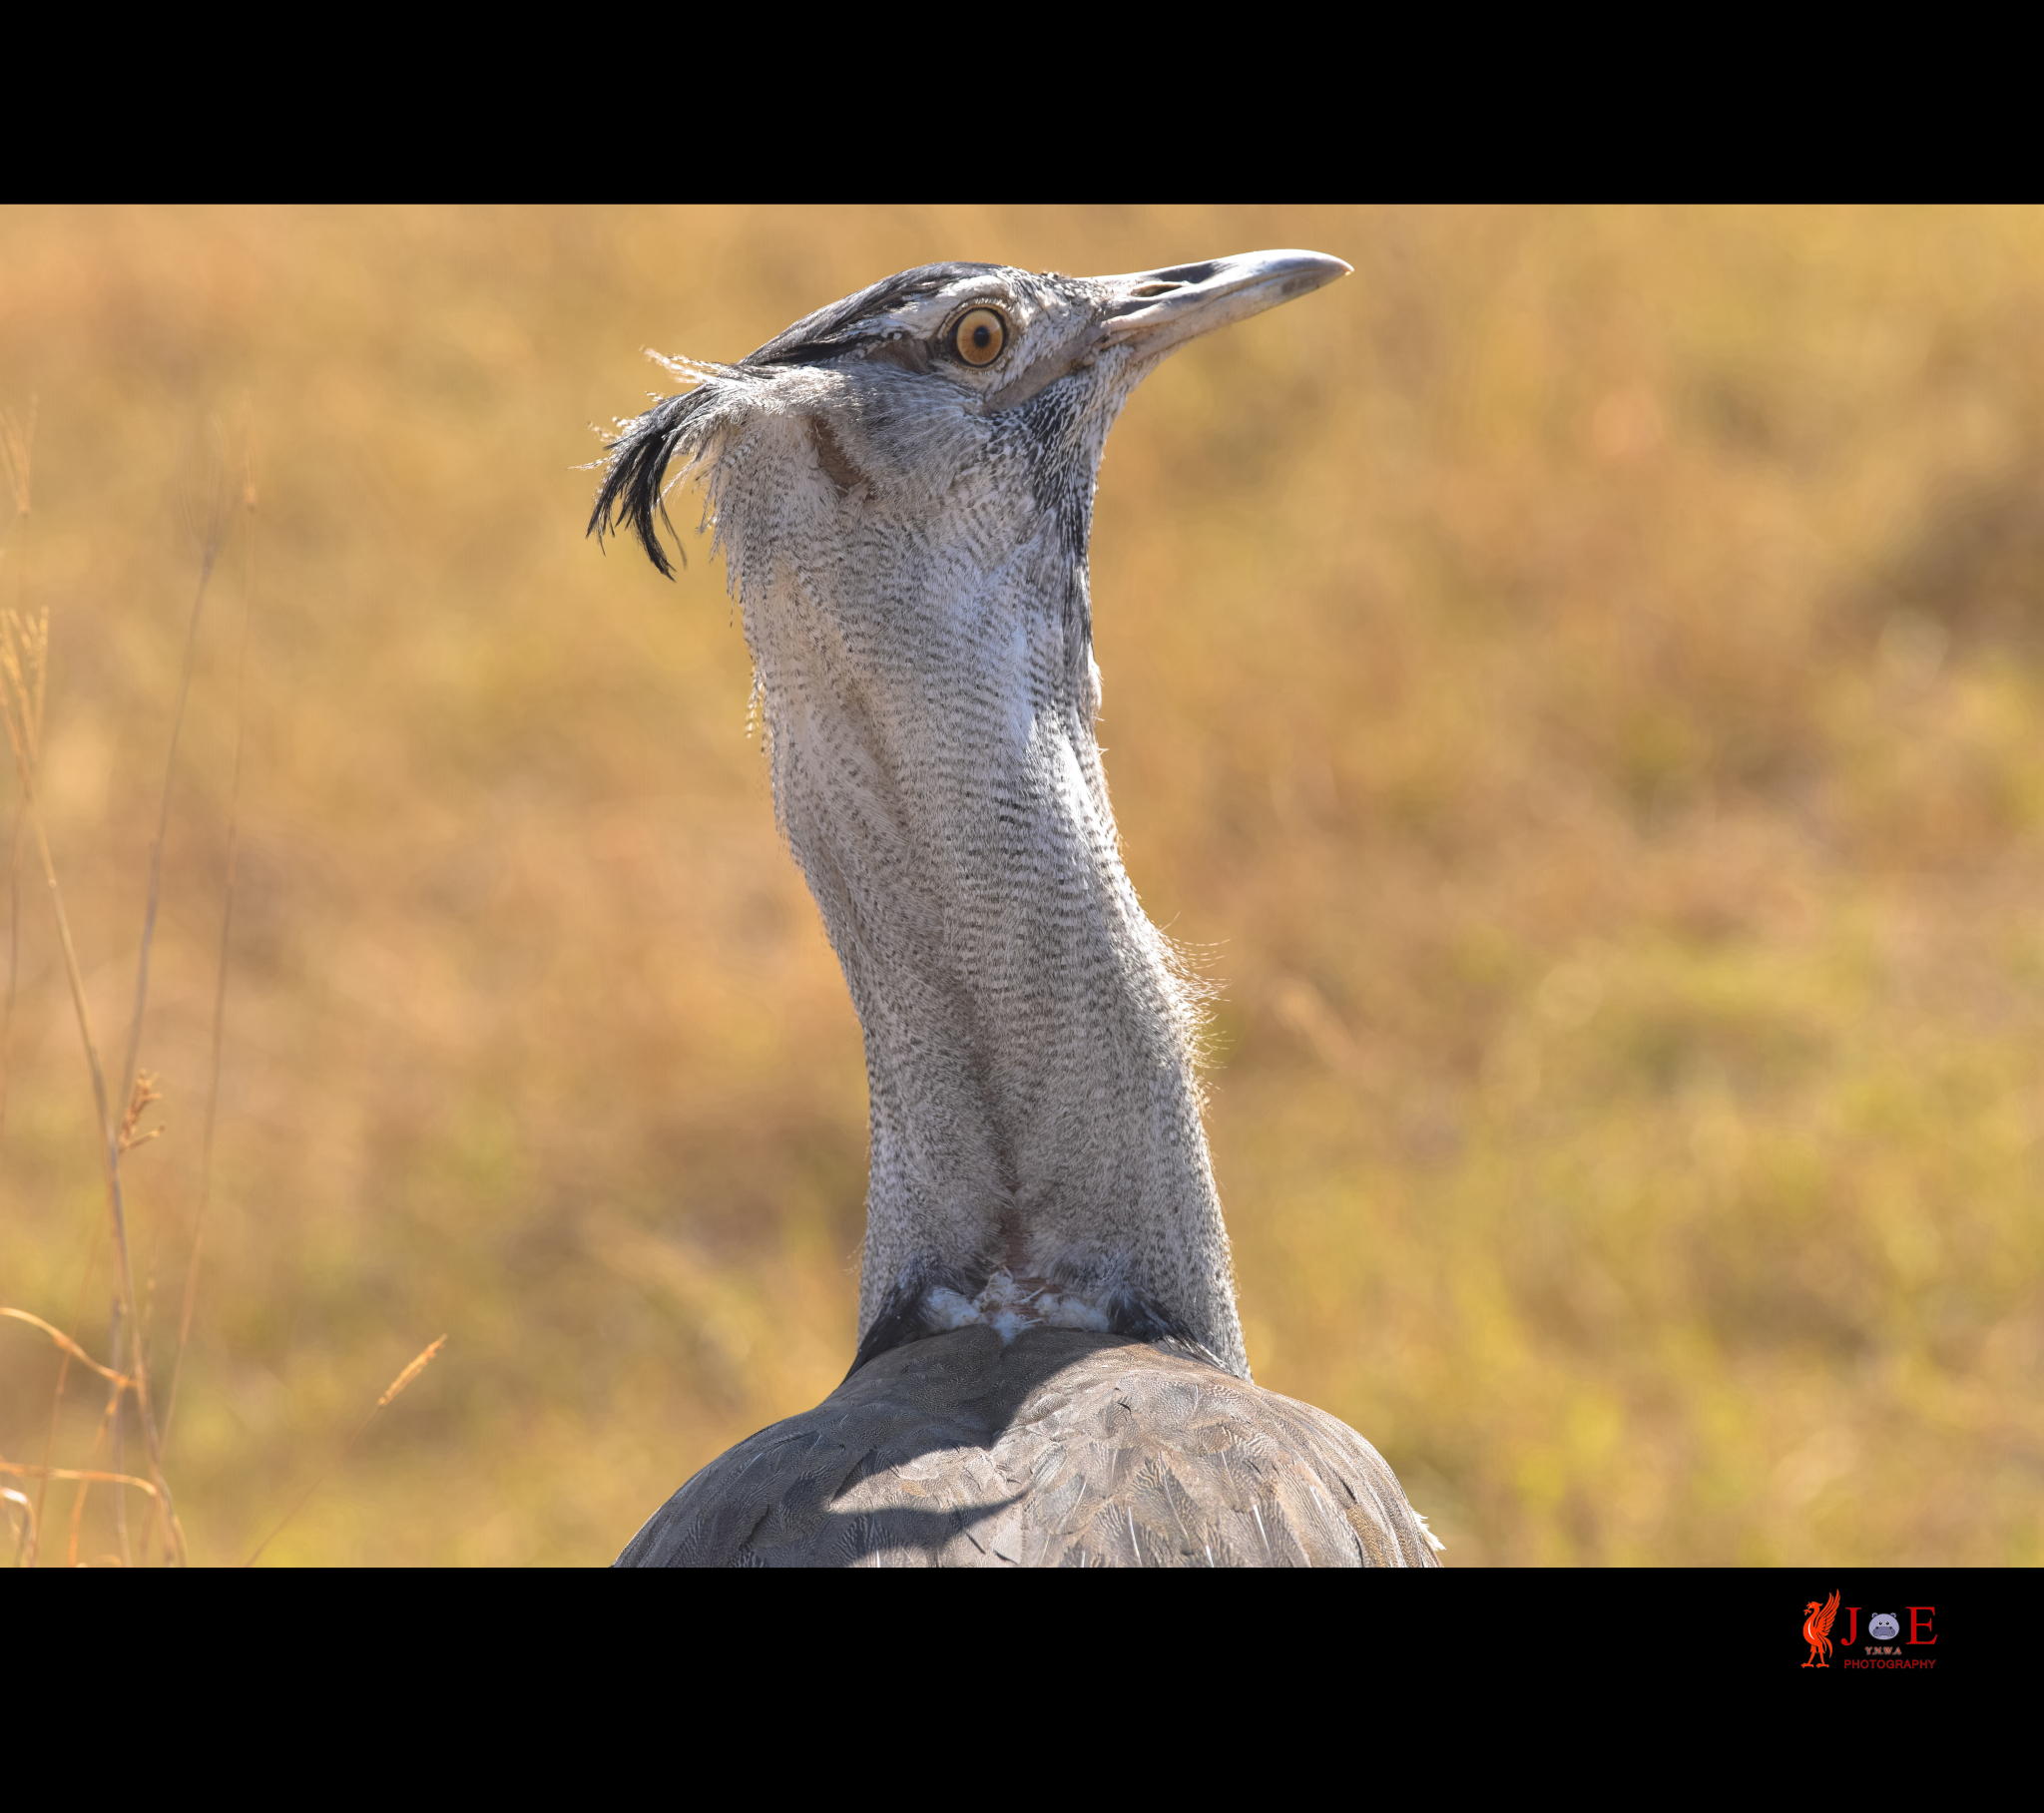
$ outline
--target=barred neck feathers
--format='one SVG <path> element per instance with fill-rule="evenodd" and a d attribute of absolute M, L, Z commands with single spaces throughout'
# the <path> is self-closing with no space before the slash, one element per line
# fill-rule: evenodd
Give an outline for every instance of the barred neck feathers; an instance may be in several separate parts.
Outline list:
<path fill-rule="evenodd" d="M 871 1160 L 856 1363 L 918 1335 L 982 1319 L 1007 1333 L 1036 1321 L 1179 1342 L 1247 1378 L 1224 1222 L 1201 1125 L 1194 1000 L 1124 871 L 1093 725 L 1101 703 L 1086 566 L 1093 492 L 1106 435 L 1131 389 L 1184 338 L 1325 282 L 1346 267 L 1312 253 L 1268 253 L 1128 277 L 1082 280 L 965 264 L 907 272 L 798 323 L 738 366 L 687 366 L 698 386 L 630 423 L 615 446 L 595 525 L 627 524 L 665 567 L 654 525 L 671 460 L 704 485 L 763 690 L 776 811 L 823 918 L 862 1023 L 870 1086 Z"/>

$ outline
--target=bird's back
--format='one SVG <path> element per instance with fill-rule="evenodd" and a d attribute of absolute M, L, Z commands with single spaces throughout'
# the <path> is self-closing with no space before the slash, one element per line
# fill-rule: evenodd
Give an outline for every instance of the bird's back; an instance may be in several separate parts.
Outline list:
<path fill-rule="evenodd" d="M 619 1558 L 619 1566 L 1434 1566 L 1431 1544 L 1388 1466 L 1367 1442 L 1326 1413 L 1236 1379 L 1207 1363 L 1124 1337 L 1048 1327 L 1025 1329 L 1008 1344 L 983 1324 L 908 1343 L 869 1361 L 816 1408 L 759 1432 L 698 1472 L 642 1529 Z"/>

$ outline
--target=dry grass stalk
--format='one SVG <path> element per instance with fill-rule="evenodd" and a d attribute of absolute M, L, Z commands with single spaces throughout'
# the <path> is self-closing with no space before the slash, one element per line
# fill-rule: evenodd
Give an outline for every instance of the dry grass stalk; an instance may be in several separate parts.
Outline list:
<path fill-rule="evenodd" d="M 0 716 L 4 716 L 16 768 L 17 800 L 10 841 L 10 956 L 4 1054 L 11 1059 L 11 1028 L 18 970 L 19 898 L 19 847 L 23 816 L 30 817 L 36 830 L 74 998 L 84 1027 L 84 1002 L 69 925 L 39 815 L 34 812 L 33 782 L 41 745 L 47 674 L 48 610 L 31 615 L 26 606 L 26 575 L 18 555 L 16 607 L 12 612 L 0 612 Z M 27 421 L 0 411 L 0 460 L 16 507 L 17 527 L 25 527 L 32 505 L 32 454 L 37 405 L 33 396 Z M 48 1468 L 72 1356 L 66 1351 L 55 1388 L 44 1460 Z M 33 1516 L 40 1529 L 48 1476 L 45 1472 Z M 88 1031 L 87 1041 L 96 1087 L 100 1074 Z M 97 1249 L 97 1234 L 85 1274 L 89 1280 Z M 83 1307 L 83 1283 L 74 1325 Z"/>
<path fill-rule="evenodd" d="M 11 1078 L 12 1027 L 19 972 L 19 929 L 20 921 L 19 866 L 22 820 L 22 795 L 17 785 L 9 836 L 8 877 L 8 956 L 4 1006 L 0 1006 L 0 1137 L 4 1137 Z"/>
<path fill-rule="evenodd" d="M 431 1343 L 403 1369 L 377 1401 L 374 1410 L 379 1411 L 387 1406 L 419 1376 L 444 1345 L 448 1337 L 443 1335 Z M 362 1427 L 366 1428 L 366 1418 Z"/>
<path fill-rule="evenodd" d="M 26 811 L 51 899 L 65 971 L 93 1085 L 111 1218 L 121 1270 L 122 1299 L 130 1326 L 135 1322 L 136 1301 L 119 1176 L 119 1133 L 112 1120 L 103 1064 L 92 1026 L 81 969 L 38 800 L 36 783 L 47 676 L 48 617 L 46 608 L 31 619 L 11 611 L 0 613 L 0 698 Z M 146 1360 L 138 1345 L 133 1385 L 149 1445 L 157 1502 L 167 1508 L 172 1502 L 161 1472 L 149 1402 Z M 183 1559 L 185 1542 L 172 1511 L 170 1526 L 174 1551 Z M 61 1396 L 69 1353 L 57 1385 Z"/>
<path fill-rule="evenodd" d="M 225 537 L 228 496 L 217 428 L 208 445 L 208 472 L 196 496 L 188 487 L 187 516 L 200 557 L 154 838 L 132 1016 L 117 1094 L 109 1089 L 36 790 L 48 665 L 48 613 L 0 612 L 0 697 L 18 774 L 17 846 L 24 816 L 34 834 L 58 924 L 64 964 L 93 1084 L 118 1269 L 111 1319 L 112 1364 L 101 1364 L 70 1334 L 28 1311 L 4 1307 L 0 1314 L 43 1331 L 63 1353 L 47 1445 L 53 1443 L 66 1380 L 73 1359 L 109 1381 L 109 1396 L 91 1447 L 95 1457 L 111 1436 L 113 1467 L 64 1468 L 7 1462 L 0 1469 L 40 1482 L 37 1499 L 9 1490 L 23 1520 L 16 1560 L 36 1558 L 48 1481 L 71 1480 L 79 1486 L 70 1517 L 68 1560 L 76 1564 L 84 1508 L 91 1484 L 138 1485 L 153 1504 L 145 1555 L 163 1531 L 166 1560 L 183 1564 L 187 1549 L 163 1472 L 163 1447 L 190 1334 L 211 1180 L 239 835 L 239 804 L 246 746 L 244 687 L 254 595 L 254 537 L 251 533 L 236 686 L 237 732 L 224 908 L 216 983 L 200 1200 L 185 1285 L 172 1387 L 160 1433 L 153 1411 L 120 1168 L 121 1156 L 165 1131 L 139 1127 L 147 1108 L 163 1099 L 158 1078 L 140 1065 L 140 1045 L 159 908 L 171 793 L 210 581 Z M 366 1431 L 371 1421 L 413 1382 L 445 1344 L 443 1335 L 406 1365 L 251 1559 L 253 1563 Z M 0 441 L 19 513 L 26 516 L 31 429 L 8 417 Z M 132 1391 L 146 1443 L 150 1478 L 129 1474 L 121 1464 L 124 1398 Z M 257 501 L 251 428 L 245 421 L 242 501 L 252 520 Z M 117 1496 L 115 1517 L 123 1564 L 133 1563 L 123 1496 Z M 122 1366 L 123 1342 L 135 1350 L 128 1370 Z M 118 1127 L 111 1111 L 116 1099 L 124 1104 Z"/>
<path fill-rule="evenodd" d="M 123 1071 L 124 1097 L 138 1075 L 140 1041 L 147 1002 L 150 966 L 160 902 L 164 843 L 167 831 L 176 760 L 190 694 L 205 601 L 225 531 L 227 519 L 226 488 L 215 424 L 208 444 L 210 471 L 202 500 L 187 499 L 188 526 L 199 543 L 200 567 L 189 624 L 161 793 L 159 816 L 150 851 L 150 879 L 138 962 L 135 998 Z"/>
<path fill-rule="evenodd" d="M 62 1354 L 57 1381 L 52 1394 L 50 1417 L 46 1431 L 43 1463 L 46 1469 L 51 1463 L 73 1355 L 67 1348 Z M 103 1224 L 96 1219 L 71 1319 L 74 1330 L 82 1319 L 86 1295 L 96 1268 L 100 1242 L 104 1232 Z M 48 1480 L 45 1474 L 38 1489 L 37 1516 L 40 1525 Z"/>
<path fill-rule="evenodd" d="M 32 448 L 40 399 L 32 393 L 26 419 L 0 410 L 0 472 L 4 472 L 19 517 L 27 517 L 31 511 Z"/>
<path fill-rule="evenodd" d="M 380 1411 L 386 1407 L 416 1379 L 444 1346 L 448 1336 L 442 1335 L 427 1346 L 400 1372 L 338 1449 L 327 1466 L 305 1489 L 251 1555 L 246 1566 L 253 1568 L 269 1545 L 303 1507 L 351 1450 Z"/>
<path fill-rule="evenodd" d="M 0 1137 L 4 1137 L 11 1081 L 12 1029 L 18 982 L 20 907 L 19 878 L 22 819 L 22 795 L 17 784 L 9 835 L 8 876 L 8 956 L 4 1006 L 0 1006 Z"/>
<path fill-rule="evenodd" d="M 190 618 L 160 797 L 159 816 L 150 849 L 150 875 L 129 1034 L 121 1075 L 121 1097 L 136 1112 L 141 1037 L 147 1006 L 150 970 L 161 899 L 163 857 L 178 749 L 188 705 L 205 601 L 226 528 L 226 489 L 217 426 L 209 439 L 209 472 L 199 499 L 187 498 L 188 525 L 199 544 L 200 568 Z M 171 1517 L 175 1549 L 182 1560 L 184 1547 L 162 1476 L 160 1435 L 151 1398 L 124 1196 L 119 1165 L 129 1121 L 125 1117 L 123 1133 L 108 1128 L 106 1163 L 122 1297 L 135 1341 L 136 1403 L 150 1457 L 152 1475 L 162 1489 L 157 1509 Z"/>
<path fill-rule="evenodd" d="M 33 1567 L 39 1546 L 39 1527 L 33 1503 L 26 1495 L 14 1488 L 0 1488 L 0 1499 L 17 1508 L 20 1522 L 20 1533 L 17 1539 L 15 1561 L 15 1568 Z"/>
<path fill-rule="evenodd" d="M 112 1470 L 118 1474 L 124 1471 L 124 1445 L 123 1388 L 111 1385 L 101 1425 L 102 1433 L 111 1433 Z M 124 1339 L 132 1333 L 132 1325 L 124 1319 L 121 1300 L 117 1295 L 110 1308 L 110 1353 L 114 1367 L 120 1366 Z M 133 1567 L 133 1556 L 130 1543 L 125 1492 L 117 1492 L 114 1502 L 114 1512 L 122 1566 Z M 88 1488 L 81 1486 L 81 1499 Z"/>
<path fill-rule="evenodd" d="M 0 1460 L 0 1472 L 19 1477 L 69 1481 L 118 1484 L 140 1490 L 153 1497 L 157 1489 L 152 1482 L 137 1476 L 102 1470 L 57 1468 Z"/>
<path fill-rule="evenodd" d="M 247 522 L 244 571 L 244 614 L 236 667 L 235 693 L 236 739 L 231 784 L 225 883 L 211 1035 L 209 1077 L 202 1138 L 200 1190 L 184 1288 L 179 1330 L 163 1424 L 163 1442 L 168 1446 L 193 1319 L 198 1274 L 212 1189 L 214 1147 L 239 847 L 239 811 L 246 746 L 246 670 L 255 594 L 256 513 L 258 499 L 255 468 L 253 409 L 245 402 L 243 424 L 243 501 Z"/>
<path fill-rule="evenodd" d="M 32 615 L 24 611 L 0 611 L 0 715 L 4 715 L 22 800 L 35 839 L 58 928 L 65 971 L 93 1085 L 104 1171 L 119 1270 L 120 1298 L 128 1328 L 139 1327 L 138 1306 L 119 1166 L 122 1147 L 85 992 L 82 974 L 38 799 L 37 766 L 42 742 L 48 667 L 48 613 L 46 607 Z M 186 1547 L 163 1475 L 143 1345 L 137 1341 L 132 1385 L 148 1448 L 156 1505 L 167 1518 L 171 1551 L 181 1563 Z M 163 816 L 168 814 L 169 776 L 153 854 L 151 890 L 138 981 L 137 1009 L 121 1096 L 125 1103 L 134 1097 L 135 1049 L 147 987 L 148 954 L 160 893 Z M 7 477 L 21 515 L 26 515 L 30 494 L 33 418 L 25 427 L 10 416 L 0 427 Z M 206 547 L 194 616 L 194 632 L 219 543 L 215 533 Z M 176 723 L 181 726 L 191 674 L 193 649 L 189 640 Z M 122 1392 L 116 1387 L 110 1409 L 117 1418 Z M 60 1399 L 70 1357 L 67 1353 L 58 1384 Z M 74 1509 L 74 1538 L 79 1511 Z"/>
<path fill-rule="evenodd" d="M 20 907 L 19 872 L 23 795 L 19 781 L 10 825 L 8 872 L 9 916 L 8 968 L 4 1007 L 0 1012 L 0 1135 L 4 1135 L 11 1078 L 12 1025 L 18 984 Z M 0 460 L 15 504 L 17 534 L 26 528 L 31 506 L 31 453 L 38 400 L 32 395 L 26 423 L 7 412 L 0 412 Z M 26 595 L 25 546 L 15 548 L 17 617 L 23 616 Z M 37 718 L 41 715 L 39 687 Z"/>
<path fill-rule="evenodd" d="M 71 1357 L 76 1359 L 122 1388 L 132 1386 L 131 1378 L 97 1361 L 73 1339 L 43 1319 L 29 1312 L 11 1307 L 0 1307 L 0 1317 L 15 1319 L 40 1329 Z"/>
<path fill-rule="evenodd" d="M 165 1099 L 155 1085 L 161 1080 L 148 1071 L 139 1071 L 135 1078 L 119 1136 L 119 1149 L 123 1154 L 161 1135 L 166 1130 L 162 1125 L 145 1132 L 138 1131 L 140 1118 L 149 1106 Z"/>
<path fill-rule="evenodd" d="M 199 546 L 200 568 L 190 618 L 160 797 L 159 816 L 150 849 L 150 875 L 130 1028 L 121 1074 L 121 1097 L 126 1105 L 120 1130 L 106 1129 L 106 1171 L 122 1302 L 134 1350 L 135 1401 L 157 1487 L 150 1534 L 154 1538 L 157 1516 L 167 1517 L 171 1553 L 181 1563 L 186 1551 L 162 1468 L 162 1444 L 149 1388 L 147 1359 L 120 1166 L 121 1155 L 143 1139 L 134 1133 L 141 1112 L 157 1097 L 139 1062 L 156 928 L 161 902 L 163 857 L 178 750 L 188 706 L 206 596 L 227 526 L 227 497 L 217 424 L 208 438 L 208 471 L 196 496 L 188 486 L 186 501 L 187 524 Z M 110 1409 L 117 1464 L 122 1438 L 118 1393 Z M 116 1506 L 125 1562 L 129 1557 L 124 1500 Z M 104 1090 L 96 1071 L 95 1082 L 105 1121 Z"/>
<path fill-rule="evenodd" d="M 110 1317 L 110 1350 L 115 1364 L 113 1369 L 103 1369 L 113 1382 L 88 1455 L 95 1458 L 111 1432 L 113 1440 L 113 1468 L 108 1471 L 51 1469 L 47 1454 L 40 1475 L 45 1489 L 50 1478 L 65 1477 L 79 1481 L 70 1519 L 66 1566 L 77 1566 L 79 1534 L 91 1483 L 99 1479 L 124 1480 L 131 1478 L 122 1469 L 120 1415 L 124 1390 L 132 1388 L 133 1380 L 118 1374 L 123 1328 L 122 1308 L 118 1294 L 112 1302 Z M 133 1565 L 126 1523 L 126 1503 L 124 1494 L 115 1500 L 115 1515 L 122 1565 Z M 152 1485 L 152 1502 L 161 1503 Z M 70 1357 L 67 1352 L 64 1365 L 68 1367 Z"/>
<path fill-rule="evenodd" d="M 150 1480 L 112 1470 L 70 1469 L 11 1462 L 0 1458 L 0 1473 L 38 1480 L 45 1489 L 52 1479 L 80 1484 L 70 1524 L 67 1565 L 76 1566 L 80 1523 L 87 1489 L 95 1482 L 140 1490 L 158 1503 L 157 1489 Z M 16 1567 L 34 1567 L 39 1550 L 40 1515 L 37 1502 L 12 1489 L 0 1489 L 0 1497 L 20 1506 L 25 1518 L 25 1528 L 17 1543 Z"/>
<path fill-rule="evenodd" d="M 0 614 L 0 715 L 4 715 L 16 768 L 16 806 L 10 836 L 10 951 L 4 1034 L 0 1034 L 0 1115 L 4 1115 L 6 1086 L 11 1069 L 11 1032 L 18 974 L 19 934 L 19 855 L 23 817 L 31 813 L 33 780 L 41 745 L 47 674 L 48 610 L 31 617 L 26 602 L 25 550 L 17 550 L 15 610 Z M 16 508 L 17 530 L 24 529 L 32 512 L 33 442 L 38 400 L 32 395 L 27 420 L 0 411 L 0 461 Z M 29 1517 L 39 1533 L 50 1476 L 48 1471 L 73 1353 L 84 1356 L 74 1339 L 51 1330 L 65 1350 L 53 1396 L 37 1499 Z M 34 819 L 76 1003 L 82 1012 L 83 1002 L 69 926 L 38 816 Z M 77 1324 L 97 1253 L 97 1229 L 72 1323 Z M 77 1517 L 83 1502 L 83 1486 L 73 1518 L 72 1547 L 75 1555 Z"/>
<path fill-rule="evenodd" d="M 10 741 L 24 795 L 32 793 L 36 751 L 40 746 L 47 663 L 48 621 L 46 610 L 32 617 L 21 611 L 0 612 L 0 699 L 4 699 Z"/>

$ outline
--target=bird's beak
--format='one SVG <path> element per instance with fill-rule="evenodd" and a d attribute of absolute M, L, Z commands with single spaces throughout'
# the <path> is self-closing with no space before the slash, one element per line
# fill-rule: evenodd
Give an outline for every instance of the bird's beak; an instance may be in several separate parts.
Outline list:
<path fill-rule="evenodd" d="M 1350 272 L 1351 266 L 1336 257 L 1305 250 L 1285 249 L 1239 254 L 1206 262 L 1101 279 L 1114 290 L 1100 320 L 1104 344 L 1132 344 L 1145 356 L 1163 353 L 1194 337 L 1300 296 Z"/>

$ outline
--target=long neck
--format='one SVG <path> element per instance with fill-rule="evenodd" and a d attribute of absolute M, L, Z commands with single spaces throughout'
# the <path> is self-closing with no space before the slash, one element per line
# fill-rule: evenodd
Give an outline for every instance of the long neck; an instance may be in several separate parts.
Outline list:
<path fill-rule="evenodd" d="M 927 535 L 873 530 L 869 546 L 797 560 L 776 557 L 744 606 L 765 692 L 777 810 L 823 917 L 863 1026 L 870 1085 L 871 1168 L 860 1311 L 861 1338 L 946 1291 L 968 1298 L 1005 1273 L 1019 1299 L 1039 1290 L 1130 1332 L 1186 1334 L 1247 1377 L 1225 1231 L 1200 1119 L 1192 1043 L 1196 1022 L 1164 941 L 1144 915 L 1122 864 L 1093 725 L 1099 701 L 1084 559 L 1046 518 L 1043 532 L 993 558 L 931 549 Z"/>

